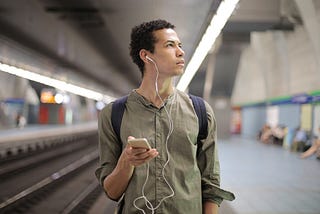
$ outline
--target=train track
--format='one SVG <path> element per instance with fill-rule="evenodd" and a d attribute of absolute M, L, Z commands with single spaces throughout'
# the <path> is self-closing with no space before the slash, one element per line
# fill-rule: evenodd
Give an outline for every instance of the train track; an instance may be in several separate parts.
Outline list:
<path fill-rule="evenodd" d="M 0 213 L 45 213 L 49 214 L 54 213 L 85 213 L 90 207 L 95 200 L 101 193 L 101 189 L 94 175 L 94 171 L 97 165 L 98 154 L 97 145 L 97 136 L 91 136 L 93 137 L 81 140 L 75 143 L 67 144 L 65 146 L 43 152 L 39 154 L 25 157 L 2 163 L 0 173 L 0 186 L 1 190 L 0 197 Z"/>

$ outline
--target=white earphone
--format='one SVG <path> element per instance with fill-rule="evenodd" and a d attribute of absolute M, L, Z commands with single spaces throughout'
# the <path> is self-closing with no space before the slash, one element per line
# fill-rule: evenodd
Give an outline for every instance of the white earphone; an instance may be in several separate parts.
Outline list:
<path fill-rule="evenodd" d="M 153 59 L 152 59 L 148 56 L 146 56 L 146 60 L 147 59 L 152 62 L 155 63 Z"/>

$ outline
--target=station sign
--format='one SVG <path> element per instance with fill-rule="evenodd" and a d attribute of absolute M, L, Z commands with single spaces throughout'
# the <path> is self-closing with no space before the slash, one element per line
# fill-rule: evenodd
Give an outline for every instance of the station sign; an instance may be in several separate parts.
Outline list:
<path fill-rule="evenodd" d="M 312 97 L 312 102 L 320 102 L 320 95 L 316 95 Z"/>
<path fill-rule="evenodd" d="M 305 94 L 300 94 L 292 96 L 291 101 L 292 103 L 299 104 L 304 104 L 312 102 L 313 98 L 311 95 Z"/>

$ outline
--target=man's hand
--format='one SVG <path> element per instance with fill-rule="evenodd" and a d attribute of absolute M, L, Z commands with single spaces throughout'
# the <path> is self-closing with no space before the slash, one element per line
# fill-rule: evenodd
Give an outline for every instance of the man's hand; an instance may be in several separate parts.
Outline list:
<path fill-rule="evenodd" d="M 203 208 L 203 214 L 218 214 L 218 205 L 212 202 L 206 201 L 205 203 L 204 201 Z"/>
<path fill-rule="evenodd" d="M 132 147 L 128 144 L 122 152 L 115 168 L 110 175 L 105 178 L 104 183 L 104 188 L 110 198 L 116 200 L 121 197 L 127 187 L 130 180 L 133 174 L 134 167 L 141 165 L 149 161 L 158 155 L 157 149 L 152 149 L 136 148 Z M 134 137 L 129 136 L 128 138 L 134 139 Z"/>
<path fill-rule="evenodd" d="M 151 159 L 155 158 L 158 154 L 157 150 L 155 149 L 149 149 L 133 147 L 128 144 L 127 145 L 123 152 L 121 156 L 125 156 L 120 158 L 120 159 L 123 158 L 127 160 L 130 165 L 135 166 L 139 166 L 150 161 Z M 130 136 L 129 135 L 128 139 L 134 139 L 134 137 Z"/>

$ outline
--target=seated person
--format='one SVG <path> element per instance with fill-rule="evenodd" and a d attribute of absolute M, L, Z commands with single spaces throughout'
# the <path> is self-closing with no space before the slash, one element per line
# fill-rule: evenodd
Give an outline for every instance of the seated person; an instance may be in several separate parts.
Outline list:
<path fill-rule="evenodd" d="M 296 130 L 295 136 L 293 142 L 292 147 L 292 151 L 296 152 L 299 151 L 303 151 L 303 149 L 307 141 L 307 134 L 305 130 L 304 130 L 300 127 L 299 126 Z"/>
<path fill-rule="evenodd" d="M 304 152 L 299 156 L 302 158 L 306 158 L 311 156 L 316 153 L 317 153 L 317 157 L 319 160 L 320 156 L 320 149 L 319 151 L 320 145 L 320 140 L 319 135 L 314 139 L 312 146 L 306 151 Z M 319 133 L 320 133 L 320 127 L 319 125 L 318 132 Z"/>
<path fill-rule="evenodd" d="M 282 125 L 278 125 L 272 129 L 272 143 L 279 145 L 282 145 L 283 144 L 283 140 L 285 136 L 286 132 L 286 127 Z"/>
<path fill-rule="evenodd" d="M 269 143 L 271 139 L 272 135 L 272 131 L 270 126 L 266 124 L 267 125 L 264 125 L 258 136 L 260 141 L 264 143 Z"/>

